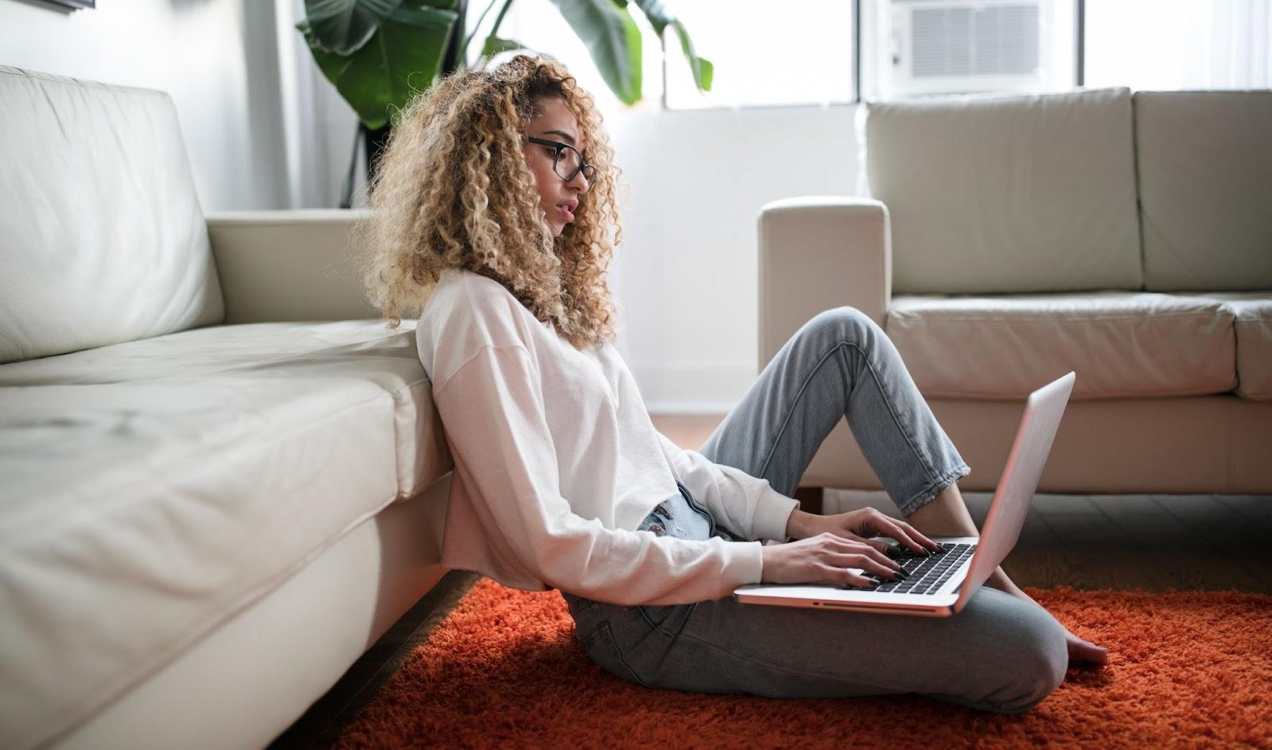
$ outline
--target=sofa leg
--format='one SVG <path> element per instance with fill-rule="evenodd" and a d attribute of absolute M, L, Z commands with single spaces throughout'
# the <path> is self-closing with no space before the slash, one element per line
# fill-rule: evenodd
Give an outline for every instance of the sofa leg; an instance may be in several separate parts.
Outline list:
<path fill-rule="evenodd" d="M 793 498 L 801 502 L 800 510 L 806 512 L 821 515 L 823 511 L 823 504 L 824 488 L 820 487 L 797 487 Z"/>

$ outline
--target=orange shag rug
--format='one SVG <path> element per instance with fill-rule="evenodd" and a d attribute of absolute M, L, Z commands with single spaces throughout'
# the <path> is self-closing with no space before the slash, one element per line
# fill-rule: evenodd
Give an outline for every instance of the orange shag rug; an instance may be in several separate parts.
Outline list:
<path fill-rule="evenodd" d="M 1272 747 L 1272 595 L 1227 592 L 1133 592 L 1025 589 L 1074 633 L 1109 649 L 1108 665 L 1072 667 L 1056 692 L 1025 714 L 994 715 L 913 695 L 828 699 L 773 699 L 759 696 L 703 694 L 645 688 L 615 678 L 590 661 L 574 638 L 574 625 L 560 592 L 536 593 L 510 589 L 482 577 L 344 730 L 337 748 L 502 747 L 948 747 L 1003 747 L 1038 744 L 1105 747 Z"/>

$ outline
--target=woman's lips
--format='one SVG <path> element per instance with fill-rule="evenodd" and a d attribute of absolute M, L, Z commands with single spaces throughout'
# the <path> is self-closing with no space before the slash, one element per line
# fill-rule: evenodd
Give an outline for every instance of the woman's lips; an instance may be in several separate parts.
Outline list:
<path fill-rule="evenodd" d="M 572 222 L 575 218 L 573 213 L 572 213 L 564 206 L 556 206 L 559 210 L 566 218 L 567 222 Z"/>

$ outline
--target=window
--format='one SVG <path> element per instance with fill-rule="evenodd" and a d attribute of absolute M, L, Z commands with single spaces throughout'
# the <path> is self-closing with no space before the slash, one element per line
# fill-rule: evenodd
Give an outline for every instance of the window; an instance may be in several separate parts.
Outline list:
<path fill-rule="evenodd" d="M 1269 55 L 1272 19 L 1269 0 L 785 0 L 667 0 L 667 8 L 684 22 L 697 51 L 716 66 L 711 92 L 698 93 L 675 31 L 668 28 L 662 47 L 640 11 L 630 9 L 643 33 L 643 109 L 683 110 L 796 105 L 823 105 L 960 93 L 1065 91 L 1076 86 L 1150 88 L 1266 88 L 1272 83 L 1272 59 Z M 499 34 L 562 58 L 607 113 L 625 108 L 606 87 L 585 47 L 549 0 L 516 0 Z M 470 24 L 486 3 L 470 5 Z"/>
<path fill-rule="evenodd" d="M 1272 85 L 1272 60 L 1269 56 L 1269 39 L 1272 35 L 1272 14 L 1268 0 L 1085 0 L 1085 86 L 1127 86 L 1137 89 L 1177 90 L 1182 89 L 1266 88 Z"/>
<path fill-rule="evenodd" d="M 1070 89 L 1076 84 L 1076 0 L 863 0 L 862 29 L 863 99 L 884 100 L 938 94 L 990 92 L 1038 92 Z"/>
<path fill-rule="evenodd" d="M 696 51 L 714 64 L 715 72 L 711 92 L 698 92 L 676 33 L 668 28 L 665 43 L 666 108 L 683 109 L 852 103 L 855 99 L 855 2 L 851 0 L 728 0 L 669 0 L 668 6 L 686 26 Z"/>

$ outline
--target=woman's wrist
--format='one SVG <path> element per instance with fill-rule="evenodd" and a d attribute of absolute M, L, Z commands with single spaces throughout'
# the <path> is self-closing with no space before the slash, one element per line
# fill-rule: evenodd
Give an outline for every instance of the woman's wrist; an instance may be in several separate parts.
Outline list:
<path fill-rule="evenodd" d="M 786 530 L 786 539 L 802 539 L 814 535 L 817 521 L 821 516 L 803 511 L 798 509 L 794 509 L 788 519 Z"/>

